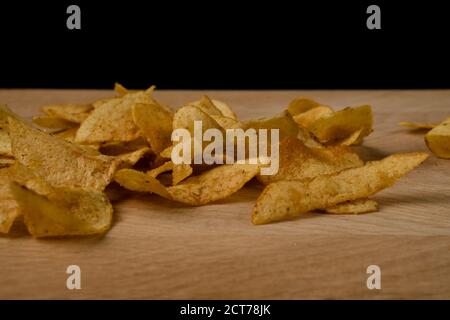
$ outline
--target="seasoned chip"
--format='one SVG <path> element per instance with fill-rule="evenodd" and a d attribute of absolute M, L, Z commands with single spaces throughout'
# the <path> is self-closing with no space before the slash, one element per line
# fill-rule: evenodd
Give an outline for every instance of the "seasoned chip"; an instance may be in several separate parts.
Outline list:
<path fill-rule="evenodd" d="M 409 127 L 408 128 L 421 130 L 422 129 L 432 129 L 438 125 L 438 124 L 431 123 L 413 122 L 405 121 L 403 121 L 399 123 L 401 126 Z"/>
<path fill-rule="evenodd" d="M 392 155 L 381 160 L 368 162 L 365 166 L 345 170 L 335 174 L 327 175 L 321 175 L 311 180 L 285 180 L 272 183 L 267 186 L 259 197 L 253 211 L 253 224 L 262 224 L 292 218 L 312 210 L 329 208 L 343 202 L 367 197 L 381 190 L 394 184 L 396 180 L 416 167 L 429 156 L 425 153 L 406 153 Z"/>
<path fill-rule="evenodd" d="M 156 103 L 144 104 L 138 103 L 133 106 L 132 111 L 133 120 L 149 143 L 153 151 L 157 154 L 166 148 L 171 145 L 171 139 L 173 115 L 172 112 L 155 102 Z"/>
<path fill-rule="evenodd" d="M 211 116 L 222 128 L 227 129 L 245 129 L 245 128 L 244 124 L 235 119 L 223 116 L 213 115 Z"/>
<path fill-rule="evenodd" d="M 450 159 L 450 118 L 447 119 L 437 126 L 428 132 L 425 136 L 425 140 L 428 147 L 437 157 L 446 159 Z"/>
<path fill-rule="evenodd" d="M 287 109 L 291 116 L 295 116 L 302 113 L 306 112 L 312 109 L 320 106 L 320 104 L 313 100 L 308 98 L 303 97 L 299 97 L 290 102 L 290 103 Z"/>
<path fill-rule="evenodd" d="M 2 168 L 0 171 L 0 233 L 8 233 L 12 225 L 15 220 L 19 215 L 18 205 L 10 191 L 10 187 L 9 168 Z"/>
<path fill-rule="evenodd" d="M 339 111 L 335 112 L 328 116 L 322 117 L 309 126 L 309 129 L 314 136 L 322 143 L 330 142 L 347 138 L 349 136 L 357 130 L 363 129 L 358 138 L 361 139 L 369 134 L 372 130 L 372 125 L 373 119 L 371 107 L 367 105 L 358 107 L 354 108 L 349 107 Z"/>
<path fill-rule="evenodd" d="M 12 156 L 11 145 L 11 141 L 8 132 L 4 129 L 0 128 L 0 156 Z"/>
<path fill-rule="evenodd" d="M 213 99 L 211 100 L 215 107 L 221 112 L 222 116 L 236 120 L 237 120 L 237 116 L 236 115 L 232 110 L 230 106 L 224 102 L 223 102 L 219 100 Z"/>
<path fill-rule="evenodd" d="M 148 171 L 147 174 L 154 178 L 155 178 L 161 174 L 168 171 L 172 171 L 174 166 L 172 162 L 173 161 L 168 161 L 158 167 Z"/>
<path fill-rule="evenodd" d="M 359 199 L 351 201 L 347 201 L 336 205 L 332 207 L 325 209 L 325 213 L 336 214 L 357 214 L 373 212 L 378 210 L 378 203 L 372 199 L 362 198 L 364 199 Z"/>
<path fill-rule="evenodd" d="M 114 177 L 114 180 L 123 187 L 127 189 L 132 191 L 154 193 L 166 198 L 170 199 L 170 196 L 166 189 L 158 180 L 143 172 L 131 169 L 122 169 L 117 171 Z"/>
<path fill-rule="evenodd" d="M 190 104 L 187 105 L 196 107 L 205 113 L 211 116 L 212 115 L 223 115 L 221 112 L 208 96 L 204 95 L 201 100 L 189 103 Z"/>
<path fill-rule="evenodd" d="M 280 139 L 281 139 L 287 136 L 297 136 L 299 131 L 298 125 L 292 118 L 292 117 L 287 110 L 272 117 L 259 119 L 251 120 L 244 122 L 245 128 L 264 129 L 279 129 L 279 135 Z"/>
<path fill-rule="evenodd" d="M 332 115 L 334 111 L 329 107 L 327 106 L 318 106 L 306 111 L 298 114 L 294 116 L 293 117 L 294 121 L 296 122 L 305 128 L 309 128 L 314 122 L 324 117 L 326 117 Z"/>
<path fill-rule="evenodd" d="M 122 159 L 123 165 L 121 166 L 127 167 L 131 167 L 135 165 L 140 159 L 151 152 L 151 149 L 147 147 L 142 148 L 135 151 L 119 155 L 118 157 L 121 161 Z"/>
<path fill-rule="evenodd" d="M 89 113 L 93 110 L 92 104 L 60 104 L 58 105 L 49 105 L 42 107 L 42 111 L 49 116 L 60 119 L 65 120 L 69 122 L 76 123 L 80 123 L 84 121 L 88 117 Z"/>
<path fill-rule="evenodd" d="M 338 172 L 347 169 L 361 166 L 364 164 L 357 154 L 353 152 L 350 148 L 344 146 L 340 146 L 317 148 L 310 148 L 305 146 L 303 142 L 294 137 L 287 137 L 280 142 L 279 149 L 279 167 L 278 172 L 274 175 L 258 175 L 258 180 L 264 184 L 268 184 L 280 180 L 298 180 L 312 178 L 324 174 L 329 174 Z"/>
<path fill-rule="evenodd" d="M 43 128 L 52 129 L 68 129 L 73 127 L 77 125 L 76 124 L 63 119 L 52 116 L 34 116 L 32 119 L 33 123 Z"/>
<path fill-rule="evenodd" d="M 185 164 L 181 163 L 182 164 L 175 164 L 173 165 L 172 174 L 172 185 L 176 185 L 182 181 L 190 176 L 193 172 L 193 168 L 189 164 Z"/>
<path fill-rule="evenodd" d="M 51 134 L 54 136 L 59 138 L 70 142 L 74 142 L 77 130 L 78 130 L 78 127 L 74 127 L 63 130 Z"/>
<path fill-rule="evenodd" d="M 12 152 L 16 160 L 23 165 L 31 169 L 39 176 L 44 176 L 49 183 L 53 186 L 69 186 L 102 190 L 109 184 L 116 170 L 121 163 L 119 159 L 103 155 L 95 155 L 87 152 L 85 148 L 79 146 L 50 135 L 33 128 L 13 118 L 9 118 L 9 125 L 12 147 Z"/>

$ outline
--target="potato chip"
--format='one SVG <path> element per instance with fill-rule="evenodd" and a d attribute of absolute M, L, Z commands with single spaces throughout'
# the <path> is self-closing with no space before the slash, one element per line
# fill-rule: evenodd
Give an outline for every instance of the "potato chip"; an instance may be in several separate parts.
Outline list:
<path fill-rule="evenodd" d="M 244 186 L 244 184 L 250 180 L 259 173 L 259 165 L 249 164 L 232 164 L 228 165 L 222 165 L 214 168 L 198 176 L 191 177 L 182 183 L 175 186 L 168 187 L 167 190 L 173 200 L 194 206 L 198 206 L 225 198 L 236 192 Z"/>
<path fill-rule="evenodd" d="M 34 116 L 32 119 L 33 123 L 43 128 L 50 129 L 68 129 L 73 127 L 77 125 L 76 124 L 72 122 L 67 121 L 63 119 L 52 116 Z"/>
<path fill-rule="evenodd" d="M 431 123 L 413 122 L 405 121 L 403 121 L 398 124 L 412 129 L 419 129 L 417 130 L 426 129 L 432 129 L 438 125 L 438 124 Z"/>
<path fill-rule="evenodd" d="M 157 154 L 166 148 L 171 145 L 171 139 L 173 115 L 170 111 L 155 102 L 156 103 L 144 104 L 138 103 L 133 106 L 132 111 L 133 120 L 149 143 L 153 151 Z"/>
<path fill-rule="evenodd" d="M 88 117 L 90 112 L 95 108 L 90 104 L 60 104 L 58 105 L 49 105 L 42 107 L 42 111 L 49 116 L 60 119 L 65 120 L 69 122 L 76 123 L 81 123 Z"/>
<path fill-rule="evenodd" d="M 235 119 L 223 116 L 213 115 L 210 116 L 224 129 L 245 129 L 245 128 L 244 124 Z"/>
<path fill-rule="evenodd" d="M 226 104 L 226 103 L 216 99 L 213 99 L 211 100 L 214 105 L 221 113 L 223 117 L 230 118 L 236 120 L 237 120 L 237 116 L 236 115 L 228 104 Z"/>
<path fill-rule="evenodd" d="M 343 139 L 339 141 L 339 140 L 334 142 L 334 144 L 338 145 L 347 146 L 354 145 L 360 143 L 362 140 L 363 128 L 359 128 L 361 129 L 355 131 L 346 138 Z"/>
<path fill-rule="evenodd" d="M 279 129 L 279 135 L 280 139 L 281 139 L 287 136 L 297 136 L 299 131 L 298 125 L 292 118 L 292 117 L 287 110 L 272 117 L 251 120 L 244 122 L 244 126 L 248 129 L 248 128 L 261 129 Z"/>
<path fill-rule="evenodd" d="M 425 140 L 428 147 L 437 157 L 446 159 L 450 159 L 450 118 L 448 118 L 440 124 L 428 132 L 425 136 Z"/>
<path fill-rule="evenodd" d="M 114 177 L 114 179 L 118 184 L 127 189 L 132 191 L 154 193 L 166 198 L 170 199 L 170 196 L 166 189 L 157 179 L 152 177 L 145 173 L 136 170 L 130 169 L 122 169 L 117 171 Z"/>
<path fill-rule="evenodd" d="M 279 149 L 279 167 L 278 172 L 274 175 L 258 175 L 258 180 L 264 184 L 268 184 L 280 180 L 294 180 L 309 179 L 321 175 L 335 173 L 347 169 L 363 166 L 363 162 L 356 153 L 353 152 L 350 148 L 342 146 L 315 148 L 306 147 L 303 142 L 294 137 L 287 137 L 280 142 Z"/>
<path fill-rule="evenodd" d="M 122 85 L 120 83 L 116 82 L 114 85 L 114 91 L 121 96 L 125 95 L 129 93 L 128 89 L 127 89 Z"/>
<path fill-rule="evenodd" d="M 0 128 L 0 156 L 12 156 L 11 145 L 11 141 L 8 132 L 4 129 Z"/>
<path fill-rule="evenodd" d="M 301 96 L 291 101 L 287 109 L 291 116 L 295 116 L 302 113 L 306 112 L 314 108 L 321 106 L 320 104 L 315 101 L 311 99 L 307 98 Z"/>
<path fill-rule="evenodd" d="M 142 103 L 149 104 L 154 102 L 150 95 L 142 91 L 128 94 L 118 99 L 111 100 L 94 109 L 89 116 L 80 126 L 77 132 L 75 141 L 78 143 L 88 144 L 112 141 L 131 141 L 137 139 L 140 135 L 140 131 L 133 120 L 132 111 L 133 106 L 137 103 Z"/>
<path fill-rule="evenodd" d="M 220 110 L 219 110 L 208 96 L 204 95 L 201 100 L 189 103 L 188 106 L 192 106 L 196 107 L 205 113 L 211 116 L 212 115 L 219 115 L 219 116 L 223 115 Z"/>
<path fill-rule="evenodd" d="M 168 161 L 163 164 L 159 166 L 158 167 L 148 171 L 147 174 L 154 178 L 155 178 L 161 174 L 168 171 L 172 171 L 174 166 L 175 165 L 171 162 L 173 161 Z"/>
<path fill-rule="evenodd" d="M 182 181 L 190 176 L 193 172 L 193 168 L 188 164 L 175 164 L 173 165 L 172 174 L 172 185 L 176 185 Z"/>
<path fill-rule="evenodd" d="M 18 205 L 10 191 L 9 168 L 2 168 L 0 171 L 0 233 L 8 233 L 11 227 L 15 220 L 19 215 Z"/>
<path fill-rule="evenodd" d="M 15 163 L 15 159 L 13 158 L 4 157 L 0 157 L 0 168 L 7 167 L 14 164 Z"/>
<path fill-rule="evenodd" d="M 336 205 L 332 207 L 325 209 L 325 213 L 336 214 L 360 214 L 365 213 L 374 212 L 378 210 L 378 203 L 373 200 L 365 198 L 358 199 L 351 201 L 347 201 Z"/>
<path fill-rule="evenodd" d="M 122 167 L 131 167 L 135 165 L 138 161 L 146 155 L 150 153 L 151 153 L 151 149 L 147 147 L 142 148 L 135 151 L 119 155 L 118 157 L 123 163 Z"/>
<path fill-rule="evenodd" d="M 394 184 L 396 180 L 416 167 L 429 156 L 425 153 L 407 153 L 403 154 L 395 154 L 378 161 L 372 161 L 361 167 L 348 169 L 335 174 L 319 176 L 310 180 L 285 180 L 272 183 L 267 186 L 259 197 L 254 208 L 252 218 L 254 224 L 262 224 L 292 218 L 313 210 L 330 208 L 340 203 L 367 197 L 381 190 Z"/>
<path fill-rule="evenodd" d="M 69 142 L 74 142 L 77 130 L 78 130 L 78 127 L 74 127 L 52 133 L 51 133 L 52 135 L 61 139 L 65 140 Z"/>
<path fill-rule="evenodd" d="M 172 158 L 171 157 L 171 155 L 173 150 L 173 146 L 170 146 L 168 147 L 162 151 L 161 151 L 159 155 L 160 155 L 160 157 L 168 159 Z"/>
<path fill-rule="evenodd" d="M 117 169 L 121 164 L 120 160 L 110 156 L 88 154 L 85 148 L 79 146 L 42 132 L 12 118 L 9 118 L 9 125 L 12 147 L 12 152 L 17 161 L 23 165 L 33 170 L 36 174 L 45 178 L 52 186 L 65 186 L 69 185 L 74 187 L 87 188 L 102 190 L 108 185 Z"/>
<path fill-rule="evenodd" d="M 319 119 L 309 126 L 310 131 L 320 142 L 324 143 L 344 139 L 348 137 L 357 130 L 363 129 L 359 137 L 361 139 L 369 134 L 372 130 L 372 125 L 373 119 L 371 107 L 367 105 L 354 108 L 349 107 L 339 111 L 335 112 L 328 116 Z"/>
<path fill-rule="evenodd" d="M 293 117 L 294 121 L 296 122 L 305 128 L 309 128 L 314 122 L 324 117 L 331 116 L 334 112 L 330 107 L 326 106 L 318 106 L 306 111 L 298 114 L 294 116 Z"/>
<path fill-rule="evenodd" d="M 148 144 L 145 138 L 139 137 L 136 139 L 128 142 L 124 141 L 114 141 L 103 143 L 98 145 L 100 152 L 106 155 L 118 156 L 119 155 L 136 151 L 140 149 L 148 147 Z"/>

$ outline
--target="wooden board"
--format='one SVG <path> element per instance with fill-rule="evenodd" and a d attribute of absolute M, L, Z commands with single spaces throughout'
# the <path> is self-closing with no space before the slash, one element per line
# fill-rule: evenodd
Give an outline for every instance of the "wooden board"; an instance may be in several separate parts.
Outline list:
<path fill-rule="evenodd" d="M 310 214 L 293 221 L 253 227 L 250 221 L 251 210 L 262 187 L 253 183 L 227 200 L 197 208 L 174 205 L 155 196 L 139 196 L 116 205 L 115 224 L 106 235 L 97 237 L 36 240 L 28 235 L 23 225 L 17 223 L 10 235 L 0 237 L 0 299 L 21 298 L 115 298 L 135 299 L 210 298 L 221 299 L 262 298 L 288 299 L 321 298 L 329 299 L 356 298 L 368 299 L 391 298 L 450 298 L 450 161 L 431 157 L 421 167 L 399 181 L 397 185 L 374 196 L 380 204 L 379 212 L 355 216 L 341 216 Z M 271 115 L 281 110 L 296 96 L 305 95 L 327 104 L 338 107 L 368 103 L 372 105 L 375 113 L 375 131 L 358 149 L 365 159 L 377 159 L 396 152 L 427 151 L 422 134 L 413 133 L 398 125 L 398 121 L 438 122 L 450 114 L 450 90 L 444 91 L 222 91 L 205 93 L 229 103 L 241 119 Z M 86 102 L 111 95 L 112 91 L 74 90 L 0 90 L 0 102 L 8 104 L 13 110 L 26 117 L 37 113 L 39 106 L 47 103 L 68 102 Z M 186 91 L 165 91 L 155 93 L 160 100 L 175 107 L 198 98 L 204 92 Z M 82 289 L 69 291 L 66 287 L 66 267 L 72 264 L 80 265 L 82 273 Z M 381 268 L 381 290 L 368 290 L 366 268 L 373 263 Z"/>

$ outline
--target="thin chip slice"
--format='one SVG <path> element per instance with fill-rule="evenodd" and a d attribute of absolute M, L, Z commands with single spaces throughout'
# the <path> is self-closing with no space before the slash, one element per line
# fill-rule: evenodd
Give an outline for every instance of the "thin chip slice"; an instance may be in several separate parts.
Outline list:
<path fill-rule="evenodd" d="M 138 103 L 133 106 L 132 111 L 133 120 L 142 133 L 146 138 L 152 149 L 156 153 L 160 152 L 171 145 L 171 139 L 173 115 L 171 112 L 162 106 L 155 102 L 150 104 L 144 104 Z"/>
<path fill-rule="evenodd" d="M 0 128 L 0 156 L 12 156 L 11 143 L 11 141 L 8 132 L 4 129 Z"/>
<path fill-rule="evenodd" d="M 281 139 L 287 136 L 294 136 L 294 137 L 298 135 L 299 129 L 297 124 L 287 110 L 272 117 L 265 118 L 246 121 L 244 124 L 246 128 L 263 129 L 279 129 L 279 135 L 280 139 Z"/>
<path fill-rule="evenodd" d="M 147 147 L 142 148 L 135 151 L 119 155 L 118 157 L 123 163 L 122 167 L 131 167 L 135 165 L 140 159 L 151 152 L 151 149 Z"/>
<path fill-rule="evenodd" d="M 54 136 L 67 141 L 70 142 L 74 142 L 77 130 L 78 130 L 78 127 L 74 127 L 63 130 L 51 134 Z"/>
<path fill-rule="evenodd" d="M 154 178 L 156 178 L 161 174 L 165 172 L 172 171 L 174 166 L 172 162 L 173 161 L 168 161 L 158 167 L 148 171 L 147 174 Z"/>
<path fill-rule="evenodd" d="M 306 111 L 298 114 L 294 116 L 293 117 L 294 121 L 305 128 L 309 128 L 314 122 L 324 117 L 331 116 L 334 112 L 330 107 L 326 106 L 318 106 Z"/>
<path fill-rule="evenodd" d="M 373 117 L 371 108 L 368 104 L 360 107 L 352 108 L 349 107 L 339 111 L 335 112 L 329 116 L 323 117 L 319 119 L 309 126 L 309 129 L 314 136 L 322 143 L 330 142 L 347 138 L 349 136 L 357 130 L 363 129 L 359 137 L 361 139 L 369 134 L 372 130 Z"/>
<path fill-rule="evenodd" d="M 378 203 L 374 200 L 363 198 L 364 199 L 359 199 L 351 201 L 347 201 L 336 205 L 332 207 L 325 209 L 324 213 L 337 214 L 360 214 L 365 213 L 374 212 L 378 210 Z"/>
<path fill-rule="evenodd" d="M 236 120 L 237 120 L 237 116 L 236 115 L 233 111 L 229 105 L 222 101 L 216 99 L 212 99 L 211 101 L 215 106 L 221 112 L 222 116 Z"/>
<path fill-rule="evenodd" d="M 355 131 L 346 138 L 343 139 L 339 141 L 334 142 L 334 144 L 338 145 L 347 146 L 354 145 L 360 143 L 362 140 L 363 128 L 359 128 L 361 129 Z"/>
<path fill-rule="evenodd" d="M 221 112 L 213 102 L 208 96 L 204 95 L 201 100 L 196 101 L 188 104 L 189 106 L 193 106 L 198 108 L 202 111 L 211 116 L 212 115 L 223 115 Z"/>
<path fill-rule="evenodd" d="M 161 151 L 159 155 L 160 155 L 160 157 L 168 159 L 172 158 L 171 157 L 171 155 L 173 150 L 173 146 L 170 146 L 168 147 L 162 151 Z"/>
<path fill-rule="evenodd" d="M 422 130 L 427 130 L 432 129 L 438 125 L 439 124 L 431 123 L 413 122 L 407 121 L 403 121 L 399 123 L 399 125 L 413 129 Z"/>
<path fill-rule="evenodd" d="M 320 104 L 313 100 L 305 97 L 300 96 L 292 101 L 290 103 L 287 109 L 291 116 L 295 116 L 302 113 L 306 112 L 314 108 L 321 106 Z"/>
<path fill-rule="evenodd" d="M 242 128 L 240 129 L 245 129 L 245 128 L 244 124 L 237 120 L 229 117 L 214 115 L 211 116 L 222 128 L 227 129 L 237 129 Z"/>
<path fill-rule="evenodd" d="M 285 180 L 272 183 L 267 186 L 259 197 L 254 208 L 252 218 L 254 224 L 261 224 L 293 218 L 313 210 L 330 208 L 340 203 L 367 197 L 385 188 L 393 185 L 397 180 L 420 164 L 429 156 L 425 153 L 407 153 L 403 154 L 395 154 L 378 161 L 370 161 L 363 167 L 348 169 L 332 175 L 322 175 L 310 180 Z"/>
<path fill-rule="evenodd" d="M 222 165 L 214 168 L 198 176 L 191 177 L 182 183 L 174 186 L 166 188 L 173 200 L 194 206 L 198 206 L 225 198 L 236 192 L 244 186 L 244 184 L 250 180 L 259 173 L 259 165 L 249 164 L 233 164 L 229 165 Z"/>
<path fill-rule="evenodd" d="M 32 119 L 33 123 L 39 126 L 40 127 L 48 129 L 68 129 L 73 127 L 77 125 L 76 124 L 72 122 L 67 121 L 63 119 L 52 116 L 48 116 L 44 115 L 45 116 L 34 116 Z"/>
<path fill-rule="evenodd" d="M 189 164 L 185 164 L 181 163 L 182 164 L 175 164 L 173 165 L 172 174 L 172 183 L 174 186 L 176 185 L 190 176 L 193 172 L 193 168 Z"/>
<path fill-rule="evenodd" d="M 45 177 L 48 182 L 53 186 L 69 186 L 102 190 L 108 185 L 117 169 L 121 164 L 120 160 L 116 158 L 103 155 L 95 155 L 93 151 L 89 154 L 86 149 L 77 145 L 63 140 L 33 128 L 22 122 L 9 117 L 9 127 L 13 154 L 16 160 L 23 165 L 33 170 L 39 176 Z"/>
<path fill-rule="evenodd" d="M 279 149 L 279 168 L 277 173 L 273 175 L 258 175 L 258 180 L 266 185 L 273 182 L 283 180 L 293 180 L 310 179 L 325 174 L 335 173 L 347 169 L 363 166 L 364 164 L 357 154 L 349 148 L 344 146 L 340 146 L 317 148 L 310 148 L 304 145 L 304 143 L 294 137 L 287 137 L 280 142 Z"/>
<path fill-rule="evenodd" d="M 95 108 L 90 104 L 61 104 L 57 105 L 49 105 L 42 107 L 43 112 L 49 116 L 70 122 L 75 123 L 82 123 L 89 115 L 89 113 Z"/>
<path fill-rule="evenodd" d="M 0 233 L 8 233 L 12 225 L 16 219 L 19 215 L 18 205 L 10 191 L 10 187 L 9 168 L 2 168 L 0 171 Z"/>
<path fill-rule="evenodd" d="M 450 159 L 450 118 L 448 118 L 436 127 L 429 131 L 425 136 L 425 140 L 428 147 L 437 157 L 446 159 Z"/>
<path fill-rule="evenodd" d="M 129 190 L 134 191 L 141 192 L 154 193 L 166 198 L 170 199 L 170 196 L 165 187 L 156 179 L 143 172 L 131 169 L 122 169 L 117 171 L 114 177 L 114 180 L 123 187 Z"/>
<path fill-rule="evenodd" d="M 121 96 L 125 95 L 129 93 L 128 89 L 127 89 L 122 85 L 120 83 L 116 82 L 114 85 L 114 91 Z"/>
<path fill-rule="evenodd" d="M 13 165 L 15 163 L 15 159 L 6 157 L 0 157 L 0 168 L 7 167 Z"/>

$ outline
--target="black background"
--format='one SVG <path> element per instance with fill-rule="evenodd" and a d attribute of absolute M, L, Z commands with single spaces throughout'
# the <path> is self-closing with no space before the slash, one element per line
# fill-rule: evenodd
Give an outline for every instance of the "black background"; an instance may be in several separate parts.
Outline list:
<path fill-rule="evenodd" d="M 377 1 L 323 1 L 305 2 L 283 1 L 268 2 L 256 1 L 144 1 L 130 0 L 117 2 L 109 1 L 73 1 L 18 1 L 0 4 L 0 87 L 111 88 L 115 80 L 129 87 L 143 88 L 153 84 L 162 89 L 218 89 L 373 88 L 450 88 L 449 38 L 450 14 L 443 2 Z M 71 4 L 78 4 L 81 9 L 82 30 L 67 30 L 66 25 L 66 7 Z M 366 25 L 366 9 L 369 4 L 378 4 L 381 8 L 381 30 L 367 30 Z"/>

